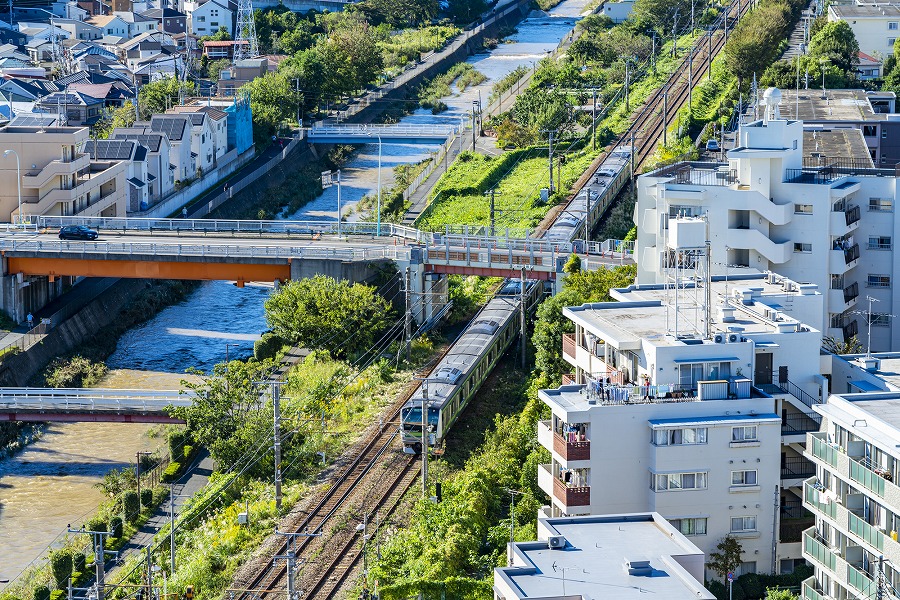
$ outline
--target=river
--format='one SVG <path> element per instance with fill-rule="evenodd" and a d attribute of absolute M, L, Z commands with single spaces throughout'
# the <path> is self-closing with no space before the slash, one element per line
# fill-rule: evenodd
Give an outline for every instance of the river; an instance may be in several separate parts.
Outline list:
<path fill-rule="evenodd" d="M 88 423 L 52 424 L 47 427 L 44 437 L 11 459 L 0 462 L 0 579 L 14 580 L 27 565 L 39 558 L 70 524 L 79 526 L 103 499 L 95 485 L 109 469 L 133 464 L 136 451 L 156 448 L 164 440 L 149 437 L 149 425 Z M 155 318 L 123 335 L 108 362 L 111 372 L 101 385 L 109 387 L 175 389 L 189 367 L 207 371 L 227 357 L 246 357 L 252 354 L 254 340 L 266 329 L 262 304 L 271 289 L 271 285 L 248 285 L 241 289 L 228 282 L 205 282 L 184 302 L 161 311 Z M 470 57 L 468 61 L 488 79 L 483 83 L 444 99 L 449 109 L 438 116 L 422 108 L 401 119 L 404 124 L 457 124 L 468 117 L 474 99 L 486 103 L 493 84 L 518 66 L 531 66 L 555 47 L 587 7 L 591 0 L 568 0 L 547 13 L 535 12 L 519 25 L 516 33 L 490 51 Z M 344 214 L 365 195 L 377 193 L 378 144 L 365 145 L 342 169 Z M 425 159 L 437 146 L 384 143 L 382 150 L 382 178 L 385 188 L 392 183 L 392 167 Z M 300 219 L 336 219 L 336 189 L 332 188 L 291 216 Z M 350 219 L 360 218 L 355 212 Z"/>

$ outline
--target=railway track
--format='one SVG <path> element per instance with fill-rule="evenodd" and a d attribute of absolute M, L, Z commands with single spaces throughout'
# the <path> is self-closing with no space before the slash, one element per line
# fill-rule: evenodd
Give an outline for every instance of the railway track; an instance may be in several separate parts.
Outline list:
<path fill-rule="evenodd" d="M 383 522 L 393 513 L 405 493 L 412 485 L 418 474 L 416 457 L 402 453 L 398 439 L 400 430 L 393 425 L 399 422 L 400 410 L 418 387 L 418 381 L 412 380 L 385 413 L 390 417 L 377 427 L 373 426 L 362 441 L 358 443 L 327 489 L 322 492 L 307 511 L 286 526 L 284 533 L 303 534 L 281 540 L 267 562 L 268 568 L 261 568 L 245 586 L 228 590 L 232 600 L 283 600 L 287 589 L 287 561 L 271 561 L 272 556 L 286 556 L 289 552 L 304 566 L 296 590 L 303 589 L 303 598 L 331 598 L 350 575 L 362 557 L 361 539 L 353 524 L 326 528 L 349 508 L 352 496 L 365 485 L 369 486 L 364 500 L 367 513 L 377 513 Z M 426 366 L 418 375 L 425 377 L 447 352 L 448 348 Z M 304 560 L 314 555 L 314 560 Z"/>

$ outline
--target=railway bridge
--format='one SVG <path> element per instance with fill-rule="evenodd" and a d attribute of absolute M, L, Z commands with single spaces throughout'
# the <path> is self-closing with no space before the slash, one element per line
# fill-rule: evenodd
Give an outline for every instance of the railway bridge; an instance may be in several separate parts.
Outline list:
<path fill-rule="evenodd" d="M 183 423 L 184 421 L 171 417 L 167 411 L 167 407 L 191 406 L 194 396 L 192 392 L 173 390 L 132 390 L 77 388 L 0 388 L 0 421 L 103 422 L 156 423 Z"/>

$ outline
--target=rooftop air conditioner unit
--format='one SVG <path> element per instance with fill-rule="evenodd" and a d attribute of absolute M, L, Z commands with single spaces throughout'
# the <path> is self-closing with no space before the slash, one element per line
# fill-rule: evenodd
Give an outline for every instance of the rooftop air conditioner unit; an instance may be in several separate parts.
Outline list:
<path fill-rule="evenodd" d="M 739 334 L 735 333 L 732 333 L 728 334 L 728 343 L 737 343 L 741 341 L 741 337 Z"/>
<path fill-rule="evenodd" d="M 560 535 L 556 535 L 548 537 L 548 549 L 561 549 L 565 548 L 566 544 L 566 540 L 564 536 Z"/>
<path fill-rule="evenodd" d="M 713 338 L 713 342 L 717 344 L 721 344 L 726 343 L 726 338 L 725 334 L 721 333 L 716 333 Z"/>

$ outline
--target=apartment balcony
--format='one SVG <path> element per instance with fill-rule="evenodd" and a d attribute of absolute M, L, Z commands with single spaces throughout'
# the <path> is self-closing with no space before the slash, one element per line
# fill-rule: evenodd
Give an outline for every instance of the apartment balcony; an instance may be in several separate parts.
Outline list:
<path fill-rule="evenodd" d="M 564 436 L 552 431 L 552 422 L 548 420 L 538 422 L 538 440 L 541 446 L 552 451 L 566 462 L 575 461 L 590 460 L 590 441 L 586 440 L 580 441 L 573 441 L 567 440 Z"/>
<path fill-rule="evenodd" d="M 818 420 L 806 413 L 790 413 L 782 416 L 782 437 L 793 436 L 802 436 L 801 439 L 791 440 L 803 444 L 806 440 L 806 433 L 811 432 L 817 432 L 820 427 L 821 417 L 814 413 L 815 417 L 819 417 Z"/>
<path fill-rule="evenodd" d="M 50 190 L 38 199 L 23 199 L 23 211 L 28 215 L 51 214 L 73 214 L 72 209 L 54 211 L 55 206 L 62 202 L 65 207 L 70 207 L 75 202 L 77 207 L 74 214 L 84 214 L 83 210 L 96 204 L 116 194 L 116 176 L 125 170 L 125 163 L 118 163 L 104 164 L 92 163 L 90 172 L 79 175 L 76 185 L 70 188 L 58 188 Z M 93 192 L 94 197 L 85 203 L 77 201 L 81 198 L 89 198 Z"/>
<path fill-rule="evenodd" d="M 801 600 L 829 600 L 829 597 L 821 589 L 815 577 L 812 576 L 802 582 L 801 596 Z"/>
<path fill-rule="evenodd" d="M 850 233 L 858 228 L 861 217 L 861 212 L 858 205 L 851 204 L 844 210 L 836 210 L 831 212 L 830 219 L 830 234 L 836 236 L 842 236 Z"/>
<path fill-rule="evenodd" d="M 847 272 L 853 268 L 858 264 L 860 256 L 860 249 L 858 244 L 854 244 L 844 249 L 834 249 L 829 252 L 829 269 L 831 274 L 842 274 Z"/>
<path fill-rule="evenodd" d="M 27 172 L 22 177 L 22 184 L 23 188 L 40 188 L 45 185 L 54 177 L 73 174 L 88 167 L 90 163 L 90 155 L 82 153 L 77 155 L 74 159 L 66 161 L 60 160 L 53 160 L 40 170 Z"/>
<path fill-rule="evenodd" d="M 799 480 L 793 485 L 801 485 L 802 481 L 816 474 L 815 465 L 809 460 L 802 456 L 789 456 L 782 459 L 781 472 L 781 479 L 783 482 L 791 480 Z"/>
<path fill-rule="evenodd" d="M 563 336 L 563 358 L 568 362 L 574 366 L 577 366 L 577 350 L 576 352 L 577 345 L 574 333 L 565 333 Z"/>
<path fill-rule="evenodd" d="M 553 497 L 564 506 L 563 511 L 569 514 L 585 511 L 583 509 L 579 511 L 579 507 L 590 507 L 590 486 L 569 486 L 561 479 L 552 475 L 552 465 L 542 463 L 538 468 L 538 485 L 544 492 Z"/>
<path fill-rule="evenodd" d="M 842 312 L 850 308 L 856 304 L 859 294 L 859 284 L 855 282 L 845 287 L 835 289 L 833 288 L 828 290 L 828 306 L 830 312 Z"/>

